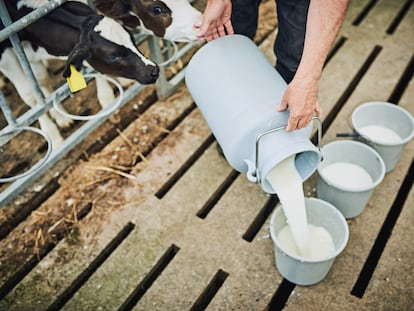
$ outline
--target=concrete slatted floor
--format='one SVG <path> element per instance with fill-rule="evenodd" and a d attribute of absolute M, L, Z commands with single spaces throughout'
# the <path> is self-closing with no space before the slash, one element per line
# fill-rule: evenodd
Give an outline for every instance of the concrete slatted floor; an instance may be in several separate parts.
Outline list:
<path fill-rule="evenodd" d="M 94 219 L 90 214 L 80 221 L 81 244 L 71 244 L 69 238 L 65 238 L 38 263 L 0 302 L 0 310 L 281 310 L 411 310 L 414 304 L 414 290 L 412 283 L 414 272 L 414 248 L 412 244 L 414 212 L 413 177 L 414 141 L 409 143 L 396 167 L 376 189 L 365 211 L 359 216 L 349 221 L 350 239 L 344 251 L 336 260 L 326 279 L 314 286 L 297 286 L 283 279 L 275 267 L 272 241 L 267 238 L 269 217 L 277 203 L 277 197 L 265 195 L 258 186 L 247 181 L 244 175 L 236 173 L 217 152 L 214 139 L 184 86 L 170 100 L 156 103 L 100 152 L 104 153 L 121 150 L 126 138 L 131 139 L 141 126 L 140 119 L 154 115 L 161 115 L 176 125 L 147 157 L 147 161 L 141 161 L 131 171 L 138 182 L 126 181 L 120 189 L 113 190 L 110 183 L 105 186 L 107 191 L 123 192 L 129 203 L 107 214 L 103 226 L 97 232 L 93 225 Z M 323 144 L 336 139 L 336 134 L 350 132 L 349 119 L 354 108 L 366 101 L 390 101 L 414 113 L 414 39 L 414 1 L 366 1 L 352 1 L 343 27 L 324 71 L 320 91 L 320 100 L 324 113 L 324 129 Z M 276 29 L 261 43 L 261 49 L 273 60 L 272 47 Z M 305 194 L 314 196 L 315 180 L 314 176 L 304 184 Z M 74 168 L 84 170 L 98 162 L 99 154 Z M 273 11 L 273 5 L 266 1 L 264 9 Z"/>

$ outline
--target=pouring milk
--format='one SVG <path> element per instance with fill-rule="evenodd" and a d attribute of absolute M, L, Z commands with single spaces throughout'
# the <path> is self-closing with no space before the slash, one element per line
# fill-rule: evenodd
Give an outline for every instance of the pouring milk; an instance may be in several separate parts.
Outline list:
<path fill-rule="evenodd" d="M 278 240 L 283 247 L 293 255 L 300 256 L 309 259 L 317 259 L 332 255 L 335 251 L 335 247 L 331 236 L 325 228 L 308 224 L 307 220 L 302 180 L 295 166 L 295 154 L 276 165 L 269 173 L 266 178 L 277 194 L 281 203 L 288 224 L 278 234 Z"/>

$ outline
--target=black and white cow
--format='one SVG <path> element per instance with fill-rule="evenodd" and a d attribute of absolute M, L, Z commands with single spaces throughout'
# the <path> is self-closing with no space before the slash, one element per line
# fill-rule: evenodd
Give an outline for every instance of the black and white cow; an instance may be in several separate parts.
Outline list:
<path fill-rule="evenodd" d="M 84 63 L 101 73 L 129 79 L 136 80 L 142 84 L 153 84 L 159 76 L 159 69 L 156 64 L 143 56 L 134 45 L 133 37 L 118 23 L 113 19 L 96 14 L 89 6 L 79 2 L 68 1 L 19 32 L 19 36 L 29 61 L 43 91 L 46 96 L 50 94 L 50 84 L 47 70 L 44 65 L 44 60 L 57 59 L 67 60 L 63 74 L 64 78 L 70 75 L 69 65 L 73 64 L 79 71 Z M 32 89 L 19 63 L 8 39 L 0 43 L 0 70 L 14 85 L 25 103 L 32 107 L 36 104 Z M 6 0 L 5 3 L 13 21 L 19 19 L 49 1 L 47 0 Z M 39 120 L 40 126 L 51 137 L 54 147 L 63 140 L 56 126 L 45 114 Z M 114 97 L 111 86 L 103 79 L 97 79 L 98 100 L 103 107 L 112 101 Z M 49 112 L 59 126 L 67 126 L 70 121 L 63 117 L 52 108 Z M 4 27 L 0 21 L 0 27 Z"/>
<path fill-rule="evenodd" d="M 201 13 L 191 6 L 188 0 L 94 0 L 94 5 L 98 11 L 107 16 L 121 21 L 123 24 L 131 29 L 141 27 L 157 36 L 168 40 L 182 42 L 197 41 L 195 24 L 201 20 Z"/>

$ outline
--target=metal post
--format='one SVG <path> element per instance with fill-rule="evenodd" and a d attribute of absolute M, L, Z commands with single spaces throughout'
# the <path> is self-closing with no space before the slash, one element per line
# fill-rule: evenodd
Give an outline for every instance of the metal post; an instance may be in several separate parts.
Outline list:
<path fill-rule="evenodd" d="M 0 89 L 0 107 L 5 117 L 7 122 L 10 126 L 15 127 L 17 124 L 16 120 L 11 110 L 7 104 L 6 98 L 5 97 L 2 91 Z"/>

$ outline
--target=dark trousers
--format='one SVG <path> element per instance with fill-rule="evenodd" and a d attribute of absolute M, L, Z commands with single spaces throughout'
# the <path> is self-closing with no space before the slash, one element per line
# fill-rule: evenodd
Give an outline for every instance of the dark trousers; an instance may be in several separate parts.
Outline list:
<path fill-rule="evenodd" d="M 277 7 L 278 29 L 278 33 L 274 45 L 274 52 L 277 60 L 275 67 L 287 83 L 291 81 L 298 67 L 302 54 L 303 50 L 306 27 L 307 16 L 310 0 L 276 0 Z M 258 8 L 261 0 L 232 0 L 232 16 L 231 18 L 235 33 L 246 35 L 252 39 L 254 38 L 257 29 L 258 19 Z"/>

